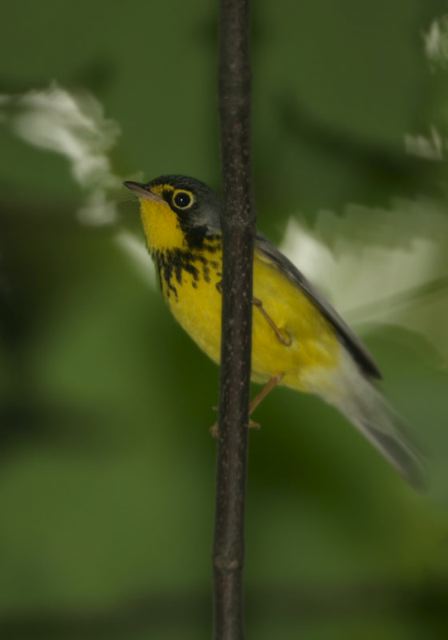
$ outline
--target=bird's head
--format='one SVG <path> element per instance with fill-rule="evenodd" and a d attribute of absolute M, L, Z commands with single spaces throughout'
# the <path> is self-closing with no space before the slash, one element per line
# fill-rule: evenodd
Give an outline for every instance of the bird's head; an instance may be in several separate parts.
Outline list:
<path fill-rule="evenodd" d="M 186 176 L 167 175 L 156 178 L 146 183 L 127 181 L 123 184 L 135 193 L 139 199 L 141 216 L 148 247 L 153 252 L 175 249 L 189 249 L 200 246 L 207 236 L 220 234 L 220 220 L 221 204 L 215 193 L 206 185 L 200 181 Z"/>

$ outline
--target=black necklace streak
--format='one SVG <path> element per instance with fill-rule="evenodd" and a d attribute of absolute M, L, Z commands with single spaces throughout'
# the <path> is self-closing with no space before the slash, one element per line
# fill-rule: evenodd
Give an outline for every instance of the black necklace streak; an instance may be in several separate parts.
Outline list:
<path fill-rule="evenodd" d="M 219 278 L 221 275 L 221 259 L 217 260 L 211 260 L 203 253 L 214 253 L 221 249 L 221 242 L 219 237 L 213 236 L 204 241 L 201 248 L 197 248 L 157 250 L 152 253 L 158 269 L 160 283 L 162 290 L 168 298 L 173 294 L 177 300 L 178 296 L 177 286 L 183 286 L 183 274 L 185 272 L 191 275 L 191 285 L 196 288 L 201 277 L 208 283 L 210 280 L 210 269 L 216 270 Z"/>

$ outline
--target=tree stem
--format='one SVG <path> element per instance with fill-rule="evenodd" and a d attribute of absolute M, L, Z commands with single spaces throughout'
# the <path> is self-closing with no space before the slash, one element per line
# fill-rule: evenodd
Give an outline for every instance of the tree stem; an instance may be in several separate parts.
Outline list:
<path fill-rule="evenodd" d="M 223 301 L 219 425 L 214 555 L 214 640 L 241 640 L 244 636 L 243 603 L 244 519 L 247 465 L 247 443 L 251 346 L 253 246 L 255 229 L 255 216 L 252 201 L 250 151 L 250 71 L 249 48 L 249 13 L 248 0 L 220 0 L 220 49 L 219 92 L 223 180 L 225 204 L 222 223 L 223 233 Z"/>

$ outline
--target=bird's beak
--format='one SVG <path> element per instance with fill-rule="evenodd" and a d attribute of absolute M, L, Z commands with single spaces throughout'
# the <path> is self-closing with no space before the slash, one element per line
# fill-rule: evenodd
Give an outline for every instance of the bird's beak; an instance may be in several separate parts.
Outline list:
<path fill-rule="evenodd" d="M 126 187 L 135 193 L 140 198 L 156 201 L 163 201 L 162 197 L 155 194 L 146 188 L 144 184 L 133 181 L 126 181 L 122 184 Z"/>

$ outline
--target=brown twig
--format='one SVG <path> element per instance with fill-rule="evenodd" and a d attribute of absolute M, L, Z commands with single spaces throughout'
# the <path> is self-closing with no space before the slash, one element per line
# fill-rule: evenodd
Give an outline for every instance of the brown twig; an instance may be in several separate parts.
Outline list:
<path fill-rule="evenodd" d="M 244 519 L 246 475 L 252 312 L 252 279 L 253 241 L 255 230 L 255 216 L 252 204 L 250 154 L 250 81 L 248 0 L 220 0 L 220 104 L 222 160 L 225 203 L 222 223 L 224 252 L 223 261 L 223 310 L 219 426 L 214 554 L 214 640 L 240 640 L 244 637 L 242 576 L 244 557 Z"/>

